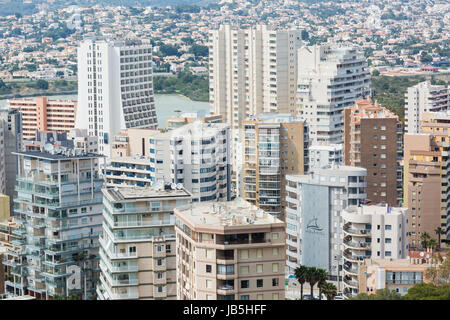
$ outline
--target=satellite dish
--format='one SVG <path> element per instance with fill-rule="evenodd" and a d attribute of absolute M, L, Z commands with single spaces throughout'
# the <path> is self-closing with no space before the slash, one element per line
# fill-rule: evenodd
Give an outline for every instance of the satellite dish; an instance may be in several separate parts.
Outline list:
<path fill-rule="evenodd" d="M 177 185 L 174 183 L 171 184 L 171 189 L 174 190 L 176 189 Z"/>
<path fill-rule="evenodd" d="M 420 252 L 420 256 L 423 257 L 424 256 L 424 252 Z"/>
<path fill-rule="evenodd" d="M 180 190 L 181 188 L 182 190 L 183 186 L 181 183 L 177 183 L 179 184 L 176 184 L 176 188 Z"/>

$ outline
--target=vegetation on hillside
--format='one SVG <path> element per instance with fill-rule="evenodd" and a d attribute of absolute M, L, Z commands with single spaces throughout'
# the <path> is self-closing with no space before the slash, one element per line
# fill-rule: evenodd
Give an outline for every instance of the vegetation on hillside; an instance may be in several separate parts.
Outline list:
<path fill-rule="evenodd" d="M 77 93 L 77 80 L 75 79 L 68 80 L 64 79 L 52 80 L 43 80 L 41 79 L 36 81 L 8 82 L 4 82 L 0 79 L 0 99 L 3 99 L 13 97 L 23 97 L 27 96 L 48 95 L 71 93 Z"/>
<path fill-rule="evenodd" d="M 186 96 L 192 100 L 197 101 L 209 101 L 209 83 L 207 75 L 195 75 L 189 72 L 180 72 L 173 76 L 154 76 L 153 82 L 154 84 L 154 92 L 157 94 L 180 94 Z"/>
<path fill-rule="evenodd" d="M 415 85 L 426 80 L 425 76 L 413 77 L 402 77 L 376 76 L 372 78 L 372 87 L 374 94 L 374 99 L 377 100 L 380 105 L 387 108 L 396 114 L 402 120 L 404 120 L 405 94 L 407 92 L 407 88 Z M 432 76 L 431 81 L 432 84 L 446 84 L 446 82 L 442 80 L 438 80 L 433 77 Z"/>

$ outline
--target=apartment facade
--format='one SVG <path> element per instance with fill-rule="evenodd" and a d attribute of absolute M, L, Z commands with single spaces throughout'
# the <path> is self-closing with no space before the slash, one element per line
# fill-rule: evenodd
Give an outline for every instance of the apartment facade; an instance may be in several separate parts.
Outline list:
<path fill-rule="evenodd" d="M 422 114 L 425 112 L 438 112 L 450 110 L 450 86 L 438 85 L 432 85 L 430 81 L 425 81 L 409 88 L 405 94 L 405 132 L 411 134 L 420 133 L 420 123 L 422 119 Z"/>
<path fill-rule="evenodd" d="M 368 97 L 371 93 L 370 84 L 370 77 L 367 67 L 367 62 L 363 52 L 357 46 L 335 45 L 326 44 L 299 48 L 298 53 L 297 107 L 298 114 L 307 123 L 312 144 L 336 144 L 343 143 L 343 108 L 354 105 L 355 101 Z"/>
<path fill-rule="evenodd" d="M 372 258 L 370 259 L 366 259 L 360 264 L 358 276 L 359 290 L 360 293 L 375 294 L 378 290 L 387 289 L 398 293 L 403 296 L 408 292 L 408 289 L 419 283 L 427 282 L 425 275 L 426 270 L 433 265 L 430 263 L 425 263 L 417 262 L 418 259 L 378 259 Z"/>
<path fill-rule="evenodd" d="M 150 144 L 150 138 L 161 131 L 153 129 L 143 129 L 145 128 L 135 129 L 130 128 L 122 130 L 114 136 L 112 146 L 111 158 L 121 157 L 136 156 L 149 156 Z"/>
<path fill-rule="evenodd" d="M 76 128 L 88 129 L 88 135 L 99 137 L 99 152 L 107 157 L 111 156 L 111 149 L 113 138 L 120 130 L 128 128 L 157 128 L 157 122 L 153 90 L 152 49 L 150 43 L 139 40 L 110 41 L 102 38 L 92 38 L 82 41 L 78 49 L 78 81 L 79 85 L 78 96 L 79 109 L 76 120 Z"/>
<path fill-rule="evenodd" d="M 293 117 L 289 114 L 265 113 L 248 118 L 242 123 L 241 136 L 243 141 L 241 178 L 242 182 L 242 189 L 241 193 L 243 198 L 258 207 L 284 221 L 284 216 L 286 204 L 285 178 L 287 174 L 303 174 L 307 169 L 308 140 L 307 129 L 302 121 Z"/>
<path fill-rule="evenodd" d="M 344 149 L 343 144 L 332 144 L 328 145 L 313 145 L 309 146 L 308 151 L 308 160 L 309 158 L 308 169 L 309 171 L 313 171 L 316 169 L 325 168 L 331 166 L 331 167 L 336 165 L 339 166 L 344 164 Z"/>
<path fill-rule="evenodd" d="M 301 30 L 276 30 L 264 25 L 258 25 L 253 28 L 245 29 L 240 29 L 231 25 L 226 24 L 220 26 L 219 30 L 210 30 L 209 35 L 209 97 L 212 111 L 217 115 L 221 115 L 224 123 L 230 123 L 232 127 L 233 149 L 234 155 L 239 146 L 239 130 L 243 122 L 247 117 L 266 112 L 295 113 L 296 105 L 297 70 L 297 49 L 302 45 Z M 237 167 L 235 158 L 233 158 L 233 168 Z"/>
<path fill-rule="evenodd" d="M 98 176 L 98 155 L 76 152 L 72 149 L 52 149 L 47 144 L 39 150 L 17 152 L 19 160 L 19 171 L 16 184 L 17 196 L 14 200 L 15 220 L 21 226 L 17 230 L 27 236 L 22 240 L 18 240 L 14 244 L 23 246 L 23 250 L 17 253 L 10 253 L 14 257 L 11 267 L 15 268 L 13 287 L 9 288 L 7 282 L 7 290 L 14 292 L 17 286 L 24 292 L 40 299 L 46 299 L 55 295 L 67 297 L 73 295 L 87 299 L 95 296 L 95 287 L 99 274 L 98 237 L 101 230 L 102 221 L 101 180 Z"/>
<path fill-rule="evenodd" d="M 303 265 L 325 269 L 329 274 L 330 280 L 337 282 L 338 291 L 342 291 L 343 245 L 344 234 L 342 229 L 343 223 L 341 213 L 347 206 L 364 204 L 366 196 L 366 169 L 357 167 L 341 166 L 318 169 L 306 175 L 286 175 L 287 183 L 286 187 L 287 193 L 286 200 L 288 205 L 286 209 L 286 235 L 287 275 L 292 275 L 299 265 Z"/>
<path fill-rule="evenodd" d="M 31 139 L 35 138 L 36 130 L 43 131 L 47 131 L 68 132 L 75 127 L 75 120 L 78 107 L 77 106 L 77 101 L 71 100 L 55 100 L 49 99 L 44 96 L 31 98 L 17 98 L 8 100 L 8 105 L 10 109 L 19 111 L 22 116 L 22 133 L 23 139 Z"/>
<path fill-rule="evenodd" d="M 97 295 L 100 300 L 107 300 L 136 299 L 140 300 L 157 299 L 176 299 L 176 262 L 175 219 L 173 212 L 174 208 L 188 204 L 191 198 L 190 194 L 182 188 L 161 184 L 160 186 L 143 188 L 130 187 L 122 188 L 103 188 L 104 217 L 103 234 L 100 238 L 100 267 L 101 271 L 100 280 L 97 290 Z"/>
<path fill-rule="evenodd" d="M 402 206 L 402 200 L 403 182 L 401 161 L 403 160 L 403 125 L 396 115 L 388 110 L 369 100 L 358 100 L 353 107 L 344 108 L 344 153 L 345 165 L 362 167 L 367 169 L 367 200 L 377 203 L 383 202 L 393 206 Z"/>
<path fill-rule="evenodd" d="M 283 266 L 285 265 L 284 246 L 285 229 L 282 221 L 240 198 L 229 202 L 205 202 L 179 207 L 174 210 L 176 219 L 177 271 L 177 300 L 284 300 L 284 273 Z"/>
<path fill-rule="evenodd" d="M 361 262 L 368 258 L 381 259 L 405 259 L 408 255 L 408 209 L 399 207 L 390 207 L 386 205 L 364 205 L 359 207 L 354 206 L 350 206 L 342 211 L 343 227 L 343 243 L 344 249 L 343 253 L 344 263 L 343 270 L 344 276 L 343 280 L 344 284 L 344 289 L 343 293 L 345 297 L 350 298 L 359 293 L 360 285 L 358 281 L 360 272 L 359 269 Z"/>
<path fill-rule="evenodd" d="M 425 119 L 421 123 L 419 134 L 405 134 L 404 163 L 404 206 L 408 206 L 411 218 L 409 227 L 410 233 L 410 247 L 415 248 L 421 248 L 421 235 L 426 231 L 433 239 L 438 240 L 434 230 L 439 227 L 446 231 L 446 236 L 441 237 L 441 246 L 449 236 L 448 204 L 449 200 L 448 171 L 450 167 L 450 162 L 448 156 L 450 138 L 449 134 L 450 116 L 446 113 L 429 113 L 424 115 Z"/>
<path fill-rule="evenodd" d="M 3 139 L 3 151 L 0 151 L 0 158 L 4 156 L 4 172 L 0 173 L 0 193 L 3 193 L 9 196 L 10 206 L 10 211 L 13 215 L 13 199 L 15 194 L 14 187 L 18 170 L 17 163 L 17 156 L 12 153 L 22 150 L 22 114 L 17 110 L 0 110 L 0 127 L 3 127 L 2 135 Z"/>

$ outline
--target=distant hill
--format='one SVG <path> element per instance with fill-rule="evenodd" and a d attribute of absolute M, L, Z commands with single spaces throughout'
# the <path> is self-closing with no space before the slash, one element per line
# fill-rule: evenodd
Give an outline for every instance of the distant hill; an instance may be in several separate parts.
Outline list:
<path fill-rule="evenodd" d="M 199 6 L 208 5 L 206 4 L 217 2 L 217 0 L 56 0 L 50 3 L 48 0 L 33 0 L 32 3 L 24 3 L 23 0 L 0 0 L 0 16 L 4 16 L 17 14 L 26 15 L 32 14 L 38 12 L 38 5 L 45 3 L 49 3 L 50 7 L 56 9 L 67 7 L 73 5 L 78 5 L 82 7 L 87 7 L 99 4 L 99 5 L 136 6 L 166 6 L 182 4 L 194 4 Z"/>

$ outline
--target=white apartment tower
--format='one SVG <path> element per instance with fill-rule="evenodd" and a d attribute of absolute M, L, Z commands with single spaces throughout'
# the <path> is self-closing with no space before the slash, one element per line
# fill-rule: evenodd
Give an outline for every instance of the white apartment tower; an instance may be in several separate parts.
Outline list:
<path fill-rule="evenodd" d="M 367 62 L 363 52 L 358 47 L 350 46 L 342 46 L 325 44 L 299 48 L 298 53 L 298 79 L 297 104 L 299 115 L 308 123 L 310 139 L 313 144 L 336 144 L 343 143 L 343 109 L 348 106 L 353 106 L 355 102 L 370 95 L 370 75 L 367 69 Z"/>
<path fill-rule="evenodd" d="M 218 30 L 210 30 L 209 35 L 209 47 L 210 103 L 214 113 L 222 115 L 223 122 L 232 124 L 234 142 L 239 140 L 239 129 L 242 121 L 253 115 L 266 112 L 274 112 L 287 113 L 294 112 L 296 104 L 297 68 L 297 51 L 301 44 L 301 30 L 274 30 L 265 25 L 258 25 L 254 28 L 246 29 L 239 29 L 229 25 L 221 25 Z"/>
<path fill-rule="evenodd" d="M 342 211 L 343 227 L 343 232 L 344 236 L 343 243 L 344 250 L 343 254 L 344 262 L 344 296 L 348 298 L 359 294 L 359 283 L 358 278 L 359 270 L 359 266 L 366 258 L 381 259 L 405 259 L 408 255 L 408 208 L 401 208 L 377 205 L 359 206 L 350 206 Z"/>
<path fill-rule="evenodd" d="M 303 265 L 325 269 L 329 273 L 331 281 L 337 281 L 338 290 L 342 289 L 341 281 L 343 260 L 342 256 L 343 248 L 342 243 L 343 237 L 341 212 L 349 205 L 357 206 L 364 203 L 366 196 L 366 169 L 362 168 L 346 166 L 337 166 L 328 168 L 316 169 L 308 175 L 287 175 L 286 196 L 287 205 L 286 210 L 286 235 L 287 273 L 292 274 L 299 265 Z"/>
<path fill-rule="evenodd" d="M 450 108 L 450 86 L 447 87 L 443 85 L 432 85 L 430 81 L 425 81 L 408 88 L 408 90 L 405 94 L 405 132 L 411 134 L 416 134 L 420 132 L 420 122 L 422 119 L 422 114 L 425 112 L 434 112 L 445 111 Z"/>
<path fill-rule="evenodd" d="M 88 135 L 99 137 L 99 152 L 109 158 L 111 151 L 111 140 L 121 129 L 130 128 L 157 128 L 157 123 L 153 93 L 152 72 L 152 47 L 149 43 L 138 40 L 110 41 L 105 39 L 94 38 L 83 40 L 78 49 L 78 106 L 75 128 L 88 129 Z"/>

